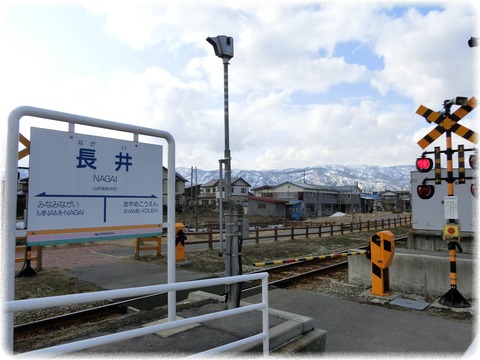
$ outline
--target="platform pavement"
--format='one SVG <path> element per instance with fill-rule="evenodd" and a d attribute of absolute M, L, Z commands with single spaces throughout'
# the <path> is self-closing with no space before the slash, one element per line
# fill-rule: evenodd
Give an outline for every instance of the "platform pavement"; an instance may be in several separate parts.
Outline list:
<path fill-rule="evenodd" d="M 269 292 L 269 308 L 314 318 L 314 328 L 327 331 L 327 344 L 326 353 L 331 355 L 344 353 L 353 354 L 413 353 L 451 355 L 462 355 L 473 341 L 473 324 L 428 315 L 421 311 L 407 310 L 400 308 L 385 307 L 377 304 L 368 304 L 345 300 L 312 292 L 275 289 Z M 166 275 L 166 266 L 147 264 L 108 264 L 100 266 L 90 266 L 72 270 L 72 275 L 109 289 L 124 287 L 157 284 Z M 206 275 L 180 270 L 177 274 L 177 281 L 193 280 L 202 278 Z M 260 294 L 242 300 L 247 302 L 256 303 L 260 301 Z M 123 271 L 130 274 L 129 278 L 121 274 L 118 266 L 123 267 Z M 241 316 L 238 321 L 243 321 Z"/>
<path fill-rule="evenodd" d="M 400 308 L 385 307 L 380 305 L 360 303 L 341 299 L 312 292 L 276 289 L 269 292 L 269 307 L 313 318 L 315 327 L 327 331 L 327 346 L 326 353 L 331 355 L 343 353 L 352 354 L 381 354 L 388 353 L 394 355 L 405 353 L 448 355 L 460 355 L 464 353 L 473 341 L 474 333 L 474 326 L 468 323 L 432 316 L 417 310 L 407 311 Z M 258 295 L 245 299 L 245 301 L 257 301 Z"/>
<path fill-rule="evenodd" d="M 461 356 L 473 341 L 474 331 L 474 324 L 428 315 L 421 311 L 403 309 L 355 302 L 312 292 L 275 289 L 269 292 L 269 308 L 296 314 L 314 319 L 314 328 L 327 331 L 326 355 L 334 356 L 344 354 L 356 355 L 381 354 L 401 355 L 402 354 L 417 355 Z M 166 266 L 132 262 L 111 262 L 116 257 L 111 254 L 113 250 L 96 248 L 95 253 L 110 256 L 110 261 L 102 264 L 78 266 L 70 270 L 73 276 L 92 282 L 106 289 L 112 289 L 166 283 Z M 186 281 L 204 278 L 207 274 L 200 274 L 181 269 L 177 271 L 177 281 Z M 183 336 L 184 341 L 188 341 L 194 349 L 194 342 L 198 340 L 199 346 L 207 340 L 197 336 L 189 336 L 189 329 Z M 239 317 L 236 321 L 239 328 L 248 328 L 248 323 L 239 325 L 242 321 L 249 322 L 248 317 Z M 242 300 L 253 303 L 259 302 L 259 294 Z M 119 253 L 118 258 L 125 256 Z"/>

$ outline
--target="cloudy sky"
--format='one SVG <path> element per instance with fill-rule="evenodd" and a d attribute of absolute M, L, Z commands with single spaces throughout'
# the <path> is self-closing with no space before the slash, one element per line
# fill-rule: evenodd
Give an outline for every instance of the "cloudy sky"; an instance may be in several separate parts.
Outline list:
<path fill-rule="evenodd" d="M 332 164 L 355 164 L 388 166 L 413 164 L 422 149 L 415 143 L 434 128 L 415 112 L 420 104 L 440 112 L 444 100 L 460 96 L 478 96 L 478 48 L 470 48 L 466 41 L 472 36 L 478 36 L 479 9 L 469 1 L 426 2 L 320 1 L 287 0 L 267 1 L 250 0 L 234 1 L 201 0 L 158 1 L 51 1 L 4 0 L 0 4 L 0 88 L 1 144 L 5 143 L 6 120 L 11 110 L 20 105 L 29 105 L 169 131 L 176 140 L 176 165 L 207 170 L 216 169 L 224 150 L 223 87 L 223 64 L 206 40 L 208 36 L 226 35 L 234 37 L 234 54 L 229 67 L 230 113 L 230 145 L 233 169 L 280 169 Z M 28 139 L 30 126 L 53 126 L 37 119 L 25 119 L 21 123 L 21 131 Z M 461 121 L 464 125 L 479 132 L 478 109 Z M 444 146 L 444 137 L 433 145 Z M 66 129 L 64 125 L 53 124 L 57 128 Z"/>

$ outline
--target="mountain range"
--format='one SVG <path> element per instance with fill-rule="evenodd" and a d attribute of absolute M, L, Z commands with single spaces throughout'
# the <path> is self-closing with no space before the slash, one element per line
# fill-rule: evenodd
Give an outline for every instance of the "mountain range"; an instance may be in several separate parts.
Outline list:
<path fill-rule="evenodd" d="M 358 185 L 361 190 L 368 193 L 389 190 L 410 190 L 410 184 L 411 172 L 415 170 L 415 166 L 409 165 L 384 167 L 380 166 L 358 165 L 324 165 L 319 166 L 300 168 L 295 168 L 272 170 L 242 170 L 232 169 L 232 178 L 242 178 L 250 184 L 252 188 L 268 185 L 274 186 L 288 181 L 296 183 L 301 183 L 330 186 Z M 189 181 L 191 181 L 193 171 L 193 185 L 198 184 L 203 184 L 210 180 L 219 178 L 219 170 L 204 170 L 180 167 L 175 169 L 178 173 Z M 191 186 L 192 182 L 186 184 L 187 188 Z"/>

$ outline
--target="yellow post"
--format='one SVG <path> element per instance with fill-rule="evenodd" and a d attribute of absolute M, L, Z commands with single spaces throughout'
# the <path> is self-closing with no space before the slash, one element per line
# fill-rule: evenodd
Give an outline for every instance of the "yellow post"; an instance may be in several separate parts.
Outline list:
<path fill-rule="evenodd" d="M 395 247 L 394 234 L 390 231 L 380 231 L 370 237 L 370 245 L 369 254 L 371 260 L 372 282 L 372 289 L 370 293 L 377 296 L 386 296 L 391 295 L 389 279 L 389 268 L 393 261 Z"/>
<path fill-rule="evenodd" d="M 181 223 L 176 223 L 175 226 L 175 238 L 176 262 L 184 262 L 185 260 L 185 241 L 187 238 L 185 234 L 185 225 Z"/>

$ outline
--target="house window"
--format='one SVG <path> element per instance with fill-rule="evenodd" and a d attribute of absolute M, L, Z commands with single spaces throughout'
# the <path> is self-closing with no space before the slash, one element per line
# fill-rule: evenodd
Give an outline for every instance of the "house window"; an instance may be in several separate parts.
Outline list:
<path fill-rule="evenodd" d="M 258 209 L 264 209 L 266 208 L 266 204 L 264 203 L 258 203 L 257 206 Z"/>
<path fill-rule="evenodd" d="M 241 188 L 241 192 L 242 194 L 246 194 L 247 193 L 246 188 Z"/>

